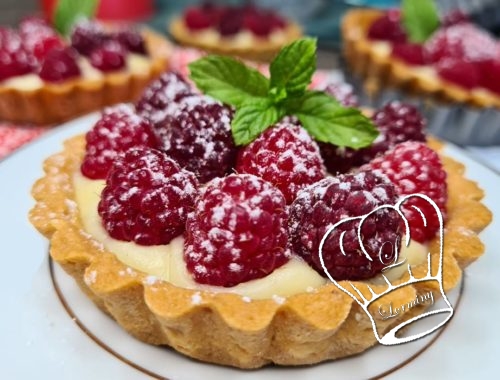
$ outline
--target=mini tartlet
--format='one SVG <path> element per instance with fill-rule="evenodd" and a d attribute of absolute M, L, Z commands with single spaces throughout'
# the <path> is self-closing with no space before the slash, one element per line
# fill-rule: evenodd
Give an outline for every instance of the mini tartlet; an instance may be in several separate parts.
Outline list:
<path fill-rule="evenodd" d="M 148 55 L 126 54 L 123 68 L 108 70 L 98 70 L 92 67 L 88 59 L 83 54 L 77 58 L 80 74 L 66 79 L 56 79 L 52 81 L 41 80 L 36 72 L 41 69 L 34 69 L 24 75 L 16 75 L 0 81 L 0 119 L 16 123 L 31 123 L 43 125 L 58 123 L 116 103 L 136 100 L 148 84 L 166 69 L 171 51 L 171 45 L 160 35 L 144 27 L 140 32 Z M 64 42 L 47 42 L 43 54 L 49 54 L 51 48 L 49 44 L 54 43 L 54 50 L 62 51 Z M 41 21 L 34 19 L 33 23 L 35 31 Z M 61 38 L 50 36 L 57 41 L 65 41 Z M 50 28 L 43 23 L 42 28 Z M 5 45 L 11 42 L 2 41 Z M 7 29 L 6 36 L 10 33 Z M 75 51 L 71 53 L 77 55 Z"/>
<path fill-rule="evenodd" d="M 211 5 L 206 9 L 202 6 L 187 9 L 183 15 L 174 19 L 169 26 L 169 31 L 176 40 L 183 45 L 198 48 L 213 53 L 235 56 L 256 61 L 269 62 L 283 46 L 302 36 L 302 28 L 296 23 L 290 20 L 286 20 L 275 12 L 263 10 L 253 7 L 218 7 Z M 222 32 L 217 19 L 222 18 L 225 23 L 233 23 L 222 29 L 228 31 Z M 246 27 L 245 18 L 254 17 L 249 21 L 251 28 Z M 239 24 L 235 23 L 239 17 L 241 19 Z M 224 12 L 228 13 L 225 17 Z"/>

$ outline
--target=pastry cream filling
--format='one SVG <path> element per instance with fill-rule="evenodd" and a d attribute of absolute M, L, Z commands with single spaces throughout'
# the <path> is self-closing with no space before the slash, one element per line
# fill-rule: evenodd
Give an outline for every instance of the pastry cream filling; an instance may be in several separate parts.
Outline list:
<path fill-rule="evenodd" d="M 32 91 L 37 90 L 43 87 L 45 83 L 37 74 L 28 74 L 10 78 L 0 83 L 2 86 L 14 89 L 26 91 Z M 137 54 L 129 53 L 126 58 L 126 64 L 124 69 L 109 73 L 110 74 L 128 72 L 138 75 L 144 74 L 145 76 L 149 72 L 151 65 L 151 60 L 145 56 Z M 86 58 L 80 57 L 78 63 L 81 73 L 81 75 L 75 79 L 81 78 L 89 80 L 95 80 L 102 79 L 104 73 L 92 66 Z"/>
<path fill-rule="evenodd" d="M 302 260 L 294 257 L 288 263 L 277 269 L 264 278 L 253 280 L 230 287 L 209 286 L 196 283 L 189 274 L 183 258 L 183 247 L 184 241 L 181 236 L 176 238 L 166 245 L 148 246 L 141 246 L 134 243 L 121 241 L 111 238 L 103 227 L 97 210 L 101 192 L 105 185 L 105 180 L 89 180 L 78 172 L 74 176 L 73 180 L 75 192 L 75 199 L 78 206 L 82 223 L 86 232 L 90 234 L 109 251 L 114 253 L 123 264 L 180 287 L 217 292 L 230 292 L 255 299 L 263 299 L 275 296 L 284 297 L 311 290 L 325 284 L 327 280 L 320 275 Z M 416 242 L 412 242 L 409 247 L 401 247 L 400 260 L 406 259 L 407 263 L 393 268 L 383 273 L 391 280 L 399 278 L 406 270 L 408 264 L 420 264 L 426 259 L 426 247 Z M 378 282 L 376 277 L 372 282 Z"/>
<path fill-rule="evenodd" d="M 280 44 L 286 42 L 287 35 L 283 30 L 274 30 L 266 37 L 260 37 L 260 38 L 249 31 L 245 30 L 241 31 L 233 36 L 221 36 L 217 30 L 213 28 L 209 28 L 198 31 L 189 31 L 190 34 L 196 35 L 196 38 L 199 42 L 210 45 L 215 45 L 222 41 L 226 44 L 239 48 L 250 48 L 259 43 L 265 40 Z"/>

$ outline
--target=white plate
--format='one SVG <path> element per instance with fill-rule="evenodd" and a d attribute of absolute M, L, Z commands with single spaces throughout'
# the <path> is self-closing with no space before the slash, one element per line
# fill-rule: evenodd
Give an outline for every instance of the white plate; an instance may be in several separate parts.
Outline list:
<path fill-rule="evenodd" d="M 67 276 L 55 266 L 54 276 L 67 302 L 66 307 L 74 312 L 76 320 L 72 319 L 56 294 L 49 271 L 46 240 L 37 233 L 27 220 L 27 213 L 34 203 L 29 193 L 33 182 L 42 175 L 41 163 L 45 158 L 61 149 L 62 140 L 87 130 L 98 117 L 94 114 L 68 123 L 10 156 L 0 163 L 0 222 L 2 265 L 0 285 L 2 312 L 0 319 L 0 379 L 50 378 L 55 379 L 105 379 L 109 378 L 138 379 L 150 378 L 143 370 L 172 379 L 219 378 L 226 376 L 241 378 L 277 379 L 282 377 L 320 379 L 343 378 L 369 378 L 393 369 L 388 378 L 420 378 L 426 376 L 437 378 L 487 378 L 497 367 L 500 336 L 496 321 L 500 313 L 499 257 L 495 255 L 496 236 L 499 226 L 496 219 L 481 236 L 486 246 L 486 254 L 466 271 L 464 290 L 454 318 L 430 347 L 429 342 L 437 336 L 394 347 L 377 347 L 353 358 L 303 368 L 282 368 L 270 367 L 255 371 L 243 371 L 195 362 L 166 349 L 143 344 L 130 337 L 86 299 Z M 447 146 L 446 152 L 467 165 L 467 176 L 479 182 L 486 191 L 485 203 L 496 215 L 500 215 L 500 200 L 494 198 L 500 187 L 500 176 L 474 161 L 458 148 Z M 426 348 L 420 355 L 407 363 L 421 348 Z M 450 298 L 454 304 L 459 296 L 456 291 Z"/>

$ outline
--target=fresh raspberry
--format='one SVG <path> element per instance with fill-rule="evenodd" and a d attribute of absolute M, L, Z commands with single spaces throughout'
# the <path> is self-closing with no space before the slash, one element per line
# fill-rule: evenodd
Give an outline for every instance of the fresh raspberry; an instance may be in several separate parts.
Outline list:
<path fill-rule="evenodd" d="M 480 74 L 480 85 L 485 88 L 497 94 L 500 94 L 500 61 L 491 59 L 475 63 Z"/>
<path fill-rule="evenodd" d="M 22 43 L 20 35 L 14 30 L 9 28 L 0 27 L 0 50 L 14 51 L 19 49 Z"/>
<path fill-rule="evenodd" d="M 63 49 L 53 49 L 46 56 L 41 68 L 39 75 L 41 79 L 50 82 L 58 82 L 66 80 L 70 78 L 80 76 L 81 72 L 77 62 L 78 56 L 77 52 L 72 48 L 68 47 Z"/>
<path fill-rule="evenodd" d="M 415 106 L 397 101 L 393 101 L 388 103 L 374 113 L 372 119 L 379 131 L 379 135 L 372 145 L 369 147 L 356 150 L 348 148 L 340 148 L 330 144 L 323 143 L 319 144 L 324 161 L 329 172 L 333 174 L 338 173 L 345 173 L 368 162 L 378 155 L 380 155 L 396 145 L 405 141 L 425 141 L 425 133 L 426 121 Z"/>
<path fill-rule="evenodd" d="M 223 36 L 231 36 L 236 34 L 240 31 L 243 26 L 243 21 L 244 13 L 243 9 L 236 7 L 226 7 L 221 17 L 217 26 L 219 33 Z"/>
<path fill-rule="evenodd" d="M 272 184 L 282 191 L 288 204 L 296 198 L 298 192 L 305 187 L 320 180 L 325 177 L 325 171 L 318 147 L 306 131 L 302 127 L 287 123 L 280 123 L 275 126 L 266 130 L 255 140 L 239 152 L 236 168 L 236 172 L 256 175 Z"/>
<path fill-rule="evenodd" d="M 428 196 L 440 209 L 444 219 L 446 215 L 447 188 L 446 179 L 446 173 L 443 168 L 438 154 L 423 143 L 419 142 L 405 142 L 398 145 L 383 156 L 377 158 L 367 165 L 368 169 L 384 173 L 395 186 L 400 196 L 419 193 Z M 433 207 L 423 199 L 417 198 L 411 198 L 402 204 L 402 209 L 409 222 L 411 234 L 411 238 L 419 242 L 424 242 L 434 237 L 439 229 L 438 217 Z M 412 207 L 417 206 L 424 214 L 427 220 L 427 227 L 425 227 L 419 212 Z"/>
<path fill-rule="evenodd" d="M 13 77 L 22 75 L 27 74 L 33 72 L 33 65 L 29 55 L 23 47 L 17 44 L 17 47 L 11 46 L 5 46 L 0 49 L 0 81 Z"/>
<path fill-rule="evenodd" d="M 121 44 L 130 52 L 143 55 L 148 55 L 145 42 L 143 37 L 138 31 L 134 30 L 120 30 L 112 37 Z"/>
<path fill-rule="evenodd" d="M 121 105 L 106 109 L 100 119 L 86 135 L 86 153 L 81 168 L 82 174 L 91 179 L 105 179 L 115 159 L 121 154 L 132 148 L 141 146 L 155 148 L 160 147 L 160 142 L 154 133 L 150 124 L 132 111 L 128 106 Z"/>
<path fill-rule="evenodd" d="M 454 25 L 462 23 L 466 23 L 470 22 L 470 20 L 469 16 L 459 9 L 455 9 L 445 14 L 441 22 L 444 27 L 448 27 Z"/>
<path fill-rule="evenodd" d="M 184 21 L 187 27 L 192 30 L 200 30 L 208 28 L 213 25 L 213 21 L 210 13 L 206 12 L 201 8 L 195 7 L 188 7 L 184 14 Z"/>
<path fill-rule="evenodd" d="M 42 35 L 51 34 L 56 34 L 56 32 L 49 24 L 45 19 L 38 17 L 27 17 L 20 21 L 18 28 L 19 32 L 23 38 L 23 39 L 30 36 L 44 34 Z"/>
<path fill-rule="evenodd" d="M 245 12 L 243 20 L 243 27 L 247 29 L 257 36 L 261 37 L 265 37 L 269 35 L 272 31 L 274 27 L 274 18 L 272 14 L 268 12 L 264 12 Z"/>
<path fill-rule="evenodd" d="M 73 47 L 82 55 L 89 56 L 91 52 L 103 44 L 107 40 L 111 37 L 105 32 L 105 31 L 101 24 L 94 21 L 85 21 L 76 25 L 72 32 L 71 37 L 71 43 Z"/>
<path fill-rule="evenodd" d="M 476 88 L 480 82 L 480 75 L 475 64 L 460 59 L 450 58 L 446 58 L 439 61 L 436 66 L 436 70 L 440 77 L 453 83 L 468 89 Z"/>
<path fill-rule="evenodd" d="M 136 105 L 136 109 L 139 114 L 155 123 L 161 122 L 167 114 L 174 112 L 179 106 L 180 102 L 183 98 L 194 94 L 194 91 L 188 83 L 178 74 L 174 72 L 167 72 L 163 74 L 148 87 L 146 89 Z"/>
<path fill-rule="evenodd" d="M 34 56 L 39 62 L 43 61 L 50 51 L 57 49 L 61 49 L 65 48 L 66 44 L 62 38 L 56 35 L 47 35 L 37 41 L 33 43 L 31 51 Z"/>
<path fill-rule="evenodd" d="M 288 261 L 289 254 L 287 249 L 288 237 L 287 225 L 288 215 L 284 197 L 281 192 L 265 181 L 252 175 L 244 174 L 233 174 L 223 178 L 216 178 L 209 182 L 196 202 L 194 212 L 189 215 L 186 225 L 185 260 L 189 271 L 197 282 L 212 285 L 230 287 L 250 280 L 264 277 Z"/>
<path fill-rule="evenodd" d="M 413 65 L 423 65 L 426 63 L 423 45 L 419 44 L 407 43 L 401 43 L 392 45 L 392 55 L 402 60 L 408 64 Z"/>
<path fill-rule="evenodd" d="M 328 84 L 324 90 L 324 92 L 331 96 L 335 99 L 342 105 L 348 107 L 359 107 L 358 99 L 354 92 L 352 85 L 342 82 L 337 83 L 332 83 Z"/>
<path fill-rule="evenodd" d="M 371 212 L 380 205 L 395 204 L 397 200 L 396 190 L 385 177 L 362 171 L 356 174 L 341 175 L 337 177 L 328 177 L 302 190 L 290 207 L 290 235 L 292 239 L 293 252 L 301 256 L 321 275 L 325 275 L 320 261 L 319 248 L 322 239 L 330 227 L 349 217 L 362 216 Z M 359 221 L 340 224 L 327 238 L 322 250 L 325 265 L 332 277 L 337 280 L 359 280 L 373 277 L 394 260 L 394 247 L 399 248 L 400 232 L 400 218 L 396 211 L 383 208 L 366 219 L 361 228 L 363 246 L 373 261 L 368 260 L 362 253 L 357 236 Z M 344 233 L 342 247 L 345 254 L 341 251 L 341 239 Z"/>
<path fill-rule="evenodd" d="M 370 26 L 368 33 L 368 37 L 375 40 L 382 40 L 389 41 L 395 43 L 402 43 L 406 42 L 407 38 L 406 34 L 401 24 L 401 17 L 398 11 L 393 10 L 389 11 L 379 18 Z"/>
<path fill-rule="evenodd" d="M 200 182 L 204 183 L 215 177 L 224 175 L 233 167 L 236 154 L 236 148 L 232 137 L 231 128 L 232 110 L 225 106 L 216 103 L 208 104 L 187 105 L 173 116 L 169 115 L 160 123 L 155 124 L 155 129 L 163 141 L 163 150 L 180 164 L 180 166 L 195 173 Z"/>
<path fill-rule="evenodd" d="M 99 47 L 93 50 L 89 57 L 91 65 L 96 68 L 104 72 L 114 71 L 119 70 L 125 67 L 125 61 L 127 52 L 123 46 L 118 42 L 111 40 L 105 42 Z"/>
<path fill-rule="evenodd" d="M 34 55 L 36 59 L 41 63 L 50 50 L 57 49 L 61 49 L 68 45 L 44 19 L 33 17 L 35 18 L 28 18 L 22 21 L 19 25 L 19 32 L 24 46 L 30 54 Z"/>
<path fill-rule="evenodd" d="M 164 153 L 155 149 L 144 147 L 130 149 L 113 164 L 106 181 L 106 186 L 102 192 L 98 208 L 104 226 L 112 238 L 125 241 L 132 241 L 141 245 L 153 245 L 168 244 L 171 240 L 184 232 L 187 215 L 192 209 L 197 192 L 198 184 L 194 174 L 181 169 L 176 163 Z"/>
<path fill-rule="evenodd" d="M 446 58 L 453 58 L 469 62 L 474 62 L 487 59 L 496 59 L 500 54 L 500 48 L 497 43 L 495 38 L 487 32 L 469 23 L 462 23 L 446 28 L 442 28 L 435 32 L 425 44 L 425 49 L 428 60 L 434 63 Z"/>

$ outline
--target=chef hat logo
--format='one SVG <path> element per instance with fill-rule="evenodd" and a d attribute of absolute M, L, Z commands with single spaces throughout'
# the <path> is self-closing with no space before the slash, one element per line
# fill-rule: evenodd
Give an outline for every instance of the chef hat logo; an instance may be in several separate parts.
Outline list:
<path fill-rule="evenodd" d="M 383 345 L 396 345 L 416 340 L 432 333 L 446 324 L 453 317 L 454 310 L 445 293 L 443 286 L 443 217 L 437 205 L 428 196 L 421 194 L 411 194 L 402 198 L 394 205 L 381 205 L 369 213 L 361 216 L 346 218 L 336 223 L 327 230 L 320 243 L 319 254 L 321 265 L 326 275 L 334 285 L 353 299 L 362 309 L 370 319 L 376 339 Z M 361 232 L 361 228 L 365 220 L 373 214 L 384 209 L 396 211 L 404 221 L 405 231 L 405 243 L 407 247 L 411 239 L 409 223 L 401 209 L 402 204 L 411 198 L 420 198 L 429 203 L 434 209 L 439 222 L 439 259 L 437 274 L 431 275 L 432 260 L 437 260 L 428 252 L 427 256 L 427 274 L 419 279 L 413 276 L 410 264 L 406 265 L 409 276 L 408 281 L 395 285 L 382 273 L 381 275 L 387 286 L 385 290 L 377 294 L 370 285 L 365 285 L 371 294 L 367 297 L 351 281 L 343 281 L 345 287 L 335 280 L 331 275 L 325 265 L 323 255 L 323 247 L 330 234 L 337 228 L 345 223 L 358 222 L 357 235 L 362 252 L 368 260 L 373 261 L 372 257 L 367 252 L 363 244 Z M 393 327 L 381 336 L 378 331 L 374 317 L 369 310 L 369 306 L 382 297 L 398 289 L 414 284 L 433 281 L 438 284 L 442 299 L 446 306 L 435 310 L 428 310 L 405 321 Z M 438 314 L 445 314 L 446 318 L 425 331 L 414 334 L 410 336 L 401 337 L 395 336 L 401 329 L 417 321 Z M 425 226 L 427 226 L 426 216 L 417 206 L 412 205 L 422 218 Z M 343 254 L 343 233 L 340 237 L 340 246 Z M 388 268 L 400 264 L 395 264 L 387 267 Z"/>

